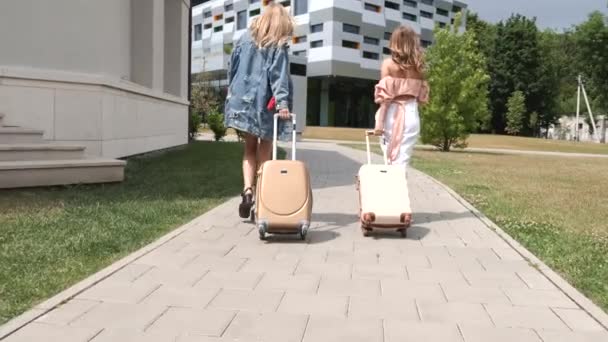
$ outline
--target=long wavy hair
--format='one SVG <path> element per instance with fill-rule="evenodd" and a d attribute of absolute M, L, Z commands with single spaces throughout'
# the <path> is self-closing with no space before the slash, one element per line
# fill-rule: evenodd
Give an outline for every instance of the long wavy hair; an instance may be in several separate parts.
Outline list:
<path fill-rule="evenodd" d="M 265 8 L 262 14 L 253 20 L 250 29 L 251 35 L 254 41 L 259 48 L 264 48 L 272 46 L 281 46 L 285 45 L 293 34 L 294 28 L 294 19 L 281 4 L 269 3 Z"/>
<path fill-rule="evenodd" d="M 391 58 L 403 71 L 412 70 L 422 74 L 425 68 L 424 55 L 421 46 L 419 36 L 410 26 L 402 25 L 395 29 L 392 34 L 390 40 L 389 47 L 391 51 Z"/>

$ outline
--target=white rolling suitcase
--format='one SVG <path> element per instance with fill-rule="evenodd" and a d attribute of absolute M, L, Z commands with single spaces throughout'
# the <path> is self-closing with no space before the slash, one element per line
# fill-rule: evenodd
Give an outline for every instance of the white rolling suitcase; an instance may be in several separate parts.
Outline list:
<path fill-rule="evenodd" d="M 359 193 L 361 229 L 366 237 L 375 229 L 387 229 L 399 231 L 404 238 L 411 221 L 411 211 L 406 176 L 406 165 L 388 165 L 385 150 L 384 154 L 384 164 L 372 164 L 369 137 L 374 131 L 366 131 L 367 159 L 368 163 L 360 167 L 357 179 L 357 189 Z"/>

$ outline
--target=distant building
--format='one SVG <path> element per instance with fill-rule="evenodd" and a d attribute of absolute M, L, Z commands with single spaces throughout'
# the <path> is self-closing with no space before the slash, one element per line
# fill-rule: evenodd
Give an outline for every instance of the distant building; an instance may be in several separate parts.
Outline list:
<path fill-rule="evenodd" d="M 457 0 L 278 0 L 296 17 L 297 25 L 291 47 L 291 70 L 296 88 L 295 113 L 306 113 L 306 124 L 324 126 L 372 127 L 375 108 L 372 97 L 374 84 L 378 80 L 381 60 L 389 55 L 388 42 L 391 32 L 401 24 L 411 25 L 420 34 L 423 47 L 433 43 L 433 30 L 436 25 L 443 27 L 452 25 L 456 14 L 467 10 L 467 1 Z M 219 86 L 225 86 L 229 54 L 234 44 L 246 30 L 253 18 L 261 13 L 268 0 L 212 0 L 193 7 L 193 18 L 192 73 L 204 72 L 213 76 Z M 462 29 L 464 29 L 466 16 L 463 15 Z"/>
<path fill-rule="evenodd" d="M 604 116 L 598 116 L 595 118 L 596 124 L 595 135 L 591 125 L 588 122 L 587 116 L 581 115 L 579 118 L 578 129 L 579 141 L 600 142 L 604 143 L 608 140 L 607 129 L 607 118 Z M 572 141 L 576 140 L 577 131 L 576 118 L 574 115 L 563 115 L 558 121 L 558 123 L 551 125 L 547 132 L 547 136 L 549 139 L 562 140 L 568 140 Z"/>

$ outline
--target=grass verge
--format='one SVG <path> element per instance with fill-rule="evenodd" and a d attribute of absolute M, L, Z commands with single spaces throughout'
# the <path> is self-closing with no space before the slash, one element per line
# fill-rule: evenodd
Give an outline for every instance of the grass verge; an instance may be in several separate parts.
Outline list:
<path fill-rule="evenodd" d="M 199 142 L 167 151 L 154 153 L 129 159 L 124 182 L 119 184 L 89 185 L 0 191 L 0 324 L 23 312 L 37 303 L 57 293 L 89 275 L 151 242 L 240 192 L 242 180 L 241 175 L 242 145 L 234 143 L 213 143 Z"/>
<path fill-rule="evenodd" d="M 472 134 L 468 140 L 468 147 L 473 148 L 504 149 L 514 150 L 537 151 L 575 153 L 604 154 L 608 154 L 608 144 L 587 143 L 583 142 L 578 143 L 570 141 L 552 140 L 533 138 L 517 137 L 500 135 L 478 134 Z M 355 128 L 319 127 L 307 126 L 303 134 L 303 138 L 308 139 L 351 141 L 361 142 L 365 141 L 364 133 L 365 129 Z"/>
<path fill-rule="evenodd" d="M 413 166 L 449 186 L 480 210 L 508 233 L 602 308 L 608 311 L 608 221 L 605 216 L 608 211 L 608 194 L 606 185 L 608 181 L 608 160 L 593 158 L 575 159 L 559 157 L 539 156 L 507 155 L 480 153 L 416 151 L 413 160 Z M 362 145 L 352 145 L 353 148 L 364 149 Z M 379 148 L 375 146 L 375 152 L 379 153 Z"/>

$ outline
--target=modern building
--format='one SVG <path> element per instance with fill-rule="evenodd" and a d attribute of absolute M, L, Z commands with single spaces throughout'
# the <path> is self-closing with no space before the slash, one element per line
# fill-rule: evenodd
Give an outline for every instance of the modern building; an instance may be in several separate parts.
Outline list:
<path fill-rule="evenodd" d="M 67 180 L 76 168 L 96 168 L 118 164 L 114 161 L 108 164 L 90 158 L 118 158 L 187 143 L 188 126 L 189 52 L 190 0 L 114 0 L 92 1 L 57 0 L 2 0 L 0 4 L 0 155 L 0 187 L 16 185 L 16 179 L 30 174 L 30 184 L 43 185 L 29 166 L 34 159 L 38 170 L 54 171 L 54 183 L 80 181 L 77 179 Z M 83 177 L 81 181 L 109 180 L 102 177 Z"/>
<path fill-rule="evenodd" d="M 296 94 L 305 94 L 294 101 L 297 108 L 306 111 L 306 124 L 323 126 L 372 127 L 375 108 L 372 97 L 374 84 L 378 79 L 382 59 L 390 54 L 388 47 L 391 31 L 402 24 L 411 25 L 420 35 L 423 47 L 433 43 L 433 31 L 436 25 L 443 27 L 453 24 L 456 13 L 466 11 L 467 5 L 465 0 L 279 0 L 296 18 L 297 26 L 290 48 L 292 66 L 291 73 L 299 79 Z M 216 78 L 218 86 L 225 85 L 230 49 L 244 32 L 253 18 L 261 13 L 268 0 L 212 0 L 193 7 L 193 18 L 192 73 L 206 72 Z M 463 14 L 462 29 L 467 25 Z M 297 103 L 301 99 L 306 103 Z"/>

